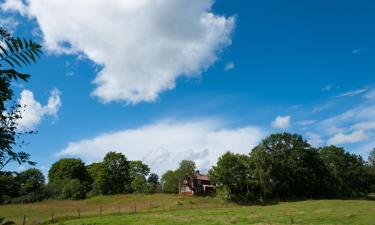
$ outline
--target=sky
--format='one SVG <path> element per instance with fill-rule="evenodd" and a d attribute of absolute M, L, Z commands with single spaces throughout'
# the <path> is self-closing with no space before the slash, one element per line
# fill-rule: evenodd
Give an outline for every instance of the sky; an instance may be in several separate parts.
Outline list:
<path fill-rule="evenodd" d="M 105 1 L 95 0 L 0 0 L 0 23 L 15 35 L 34 39 L 42 43 L 44 52 L 42 59 L 36 64 L 21 70 L 33 75 L 28 83 L 14 82 L 15 100 L 27 106 L 19 123 L 19 130 L 38 130 L 37 134 L 23 137 L 28 143 L 21 149 L 29 152 L 41 170 L 46 173 L 53 162 L 65 157 L 80 157 L 87 163 L 100 161 L 108 151 L 122 152 L 131 160 L 142 160 L 150 165 L 152 171 L 161 174 L 169 169 L 174 169 L 182 159 L 194 160 L 200 170 L 207 171 L 226 150 L 246 154 L 267 135 L 278 132 L 299 133 L 314 146 L 337 145 L 366 158 L 375 143 L 375 2 L 370 0 L 347 1 L 299 0 L 255 0 L 251 1 L 233 0 L 109 0 Z M 14 164 L 7 167 L 21 170 L 27 167 Z"/>

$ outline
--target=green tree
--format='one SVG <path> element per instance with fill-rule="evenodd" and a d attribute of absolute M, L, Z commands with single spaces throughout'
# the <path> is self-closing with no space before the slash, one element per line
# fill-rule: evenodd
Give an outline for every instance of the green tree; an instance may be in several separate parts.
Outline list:
<path fill-rule="evenodd" d="M 316 149 L 312 148 L 308 142 L 304 140 L 302 136 L 296 134 L 282 133 L 280 134 L 273 134 L 265 139 L 252 151 L 250 155 L 252 159 L 251 161 L 255 163 L 256 174 L 263 193 L 268 193 L 275 196 L 273 197 L 293 198 L 298 197 L 313 197 L 321 184 L 324 173 L 324 165 L 319 158 L 319 155 Z"/>
<path fill-rule="evenodd" d="M 90 187 L 92 181 L 88 173 L 84 164 L 81 159 L 65 158 L 66 159 L 61 159 L 53 164 L 50 169 L 48 173 L 49 182 L 48 187 L 49 191 L 53 197 L 73 199 L 84 198 Z"/>
<path fill-rule="evenodd" d="M 19 183 L 16 178 L 12 172 L 1 172 L 0 170 L 0 203 L 10 203 L 12 198 L 18 197 L 21 189 Z"/>
<path fill-rule="evenodd" d="M 31 75 L 18 72 L 14 69 L 17 65 L 20 69 L 24 65 L 28 65 L 37 60 L 42 53 L 40 45 L 30 40 L 12 37 L 6 30 L 0 27 L 0 42 L 4 43 L 7 47 L 0 46 L 0 171 L 4 169 L 5 166 L 11 162 L 16 162 L 20 164 L 25 163 L 35 165 L 35 162 L 30 161 L 30 155 L 27 153 L 22 151 L 18 152 L 14 150 L 14 146 L 22 146 L 24 142 L 17 142 L 22 134 L 33 133 L 32 131 L 20 133 L 17 128 L 17 122 L 21 117 L 22 106 L 18 104 L 10 104 L 9 102 L 12 98 L 14 93 L 11 88 L 11 82 L 21 80 L 27 82 Z"/>
<path fill-rule="evenodd" d="M 104 158 L 103 162 L 104 170 L 103 179 L 105 184 L 102 190 L 103 194 L 117 194 L 121 193 L 128 192 L 131 182 L 129 162 L 123 154 L 114 152 L 108 152 Z"/>
<path fill-rule="evenodd" d="M 151 173 L 148 177 L 148 178 L 147 182 L 152 184 L 157 185 L 159 182 L 159 176 L 155 173 Z"/>
<path fill-rule="evenodd" d="M 350 153 L 345 151 L 345 149 L 334 146 L 327 146 L 319 149 L 320 156 L 329 172 L 330 176 L 329 182 L 330 192 L 331 196 L 341 197 L 345 197 L 362 196 L 369 192 L 371 185 L 371 181 L 372 179 L 369 167 L 366 166 L 364 160 L 359 156 Z"/>
<path fill-rule="evenodd" d="M 94 196 L 103 194 L 103 190 L 107 189 L 106 188 L 105 185 L 104 173 L 105 175 L 104 165 L 101 161 L 100 163 L 93 163 L 87 166 L 86 167 L 89 175 L 92 181 L 91 189 L 91 193 L 90 194 Z"/>
<path fill-rule="evenodd" d="M 49 183 L 50 182 L 52 182 L 70 179 L 75 179 L 79 180 L 83 182 L 89 182 L 90 178 L 85 166 L 84 162 L 80 159 L 70 158 L 65 158 L 59 160 L 53 164 L 48 172 Z"/>
<path fill-rule="evenodd" d="M 147 182 L 144 176 L 142 175 L 137 175 L 132 181 L 132 186 L 135 192 L 138 193 L 145 193 L 147 189 Z"/>
<path fill-rule="evenodd" d="M 41 194 L 43 191 L 44 186 L 45 182 L 45 178 L 43 174 L 40 170 L 33 168 L 31 168 L 19 173 L 16 178 L 20 185 L 21 186 L 20 195 L 26 195 L 32 193 L 36 193 Z"/>
<path fill-rule="evenodd" d="M 179 177 L 179 179 L 181 179 L 186 176 L 190 176 L 193 177 L 195 176 L 196 166 L 194 161 L 188 160 L 182 160 L 179 164 L 179 166 L 176 171 Z"/>
<path fill-rule="evenodd" d="M 249 184 L 249 180 L 250 176 L 248 168 L 248 156 L 244 155 L 227 152 L 219 157 L 217 164 L 209 171 L 209 176 L 216 184 L 219 190 L 224 190 L 227 195 L 226 198 L 234 200 L 244 201 L 246 197 L 250 190 Z"/>
<path fill-rule="evenodd" d="M 179 176 L 176 171 L 170 170 L 168 170 L 163 174 L 161 179 L 162 187 L 163 192 L 172 193 L 178 193 L 179 189 Z"/>

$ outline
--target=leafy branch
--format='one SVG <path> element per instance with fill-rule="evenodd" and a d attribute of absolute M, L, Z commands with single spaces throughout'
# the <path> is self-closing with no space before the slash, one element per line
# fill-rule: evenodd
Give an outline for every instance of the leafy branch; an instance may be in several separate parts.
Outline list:
<path fill-rule="evenodd" d="M 11 38 L 9 39 L 4 39 L 3 43 L 6 45 L 6 49 L 0 44 L 0 68 L 2 63 L 6 62 L 10 66 L 14 68 L 16 65 L 20 67 L 23 65 L 30 65 L 32 61 L 35 63 L 37 59 L 39 59 L 41 54 L 44 54 L 41 50 L 42 46 L 34 42 L 30 38 L 29 40 L 17 38 Z"/>

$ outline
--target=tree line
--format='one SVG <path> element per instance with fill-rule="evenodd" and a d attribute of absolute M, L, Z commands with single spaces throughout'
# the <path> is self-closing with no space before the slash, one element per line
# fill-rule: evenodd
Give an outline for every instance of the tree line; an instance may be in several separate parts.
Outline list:
<path fill-rule="evenodd" d="M 129 161 L 123 154 L 114 152 L 107 153 L 102 162 L 85 165 L 81 159 L 69 158 L 60 159 L 52 165 L 48 172 L 48 183 L 46 184 L 44 175 L 40 170 L 33 168 L 19 173 L 5 172 L 0 172 L 0 203 L 22 203 L 39 201 L 47 198 L 58 199 L 83 199 L 89 197 L 100 195 L 109 195 L 129 193 L 153 193 L 160 190 L 159 176 L 156 173 L 150 173 L 150 167 L 141 161 Z"/>
<path fill-rule="evenodd" d="M 375 192 L 375 149 L 371 151 L 370 156 L 366 162 L 361 156 L 349 152 L 342 148 L 334 146 L 328 146 L 317 148 L 312 147 L 302 136 L 297 134 L 282 133 L 280 134 L 273 134 L 266 138 L 248 154 L 239 154 L 227 152 L 219 158 L 217 163 L 209 172 L 210 178 L 216 182 L 218 194 L 225 198 L 240 202 L 259 202 L 278 199 L 284 200 L 314 198 L 345 198 L 366 197 L 370 193 Z"/>

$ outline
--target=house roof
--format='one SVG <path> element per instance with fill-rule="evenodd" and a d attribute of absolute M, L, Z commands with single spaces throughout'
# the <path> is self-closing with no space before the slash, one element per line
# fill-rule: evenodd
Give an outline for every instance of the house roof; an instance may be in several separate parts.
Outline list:
<path fill-rule="evenodd" d="M 209 177 L 206 175 L 204 175 L 197 173 L 195 174 L 197 179 L 199 180 L 210 181 Z"/>

